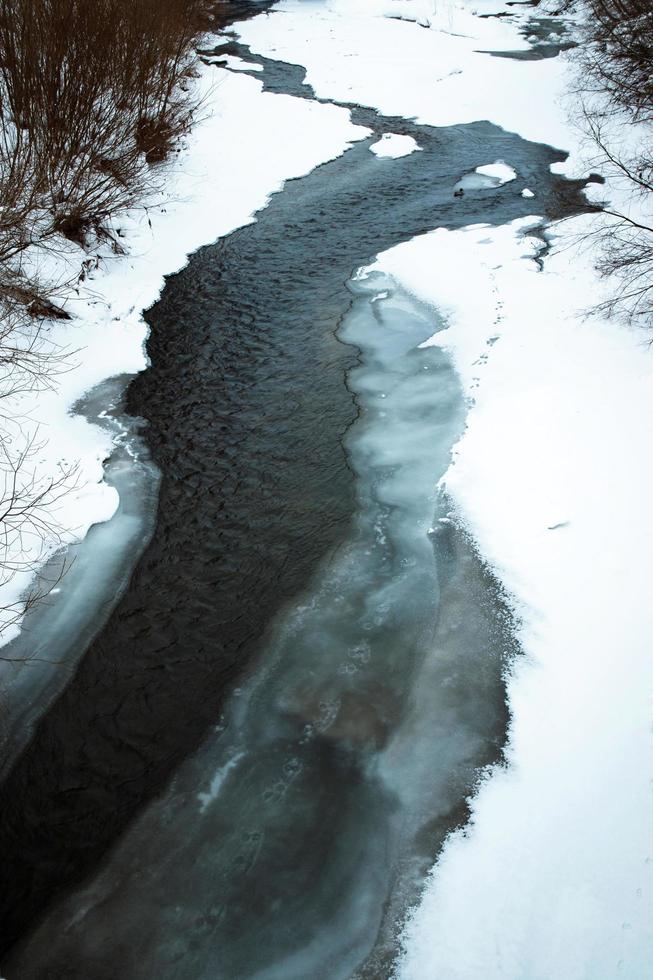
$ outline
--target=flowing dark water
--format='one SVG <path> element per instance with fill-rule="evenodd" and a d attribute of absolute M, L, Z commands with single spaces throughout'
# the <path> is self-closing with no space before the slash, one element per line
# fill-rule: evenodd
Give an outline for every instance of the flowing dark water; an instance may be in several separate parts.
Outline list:
<path fill-rule="evenodd" d="M 470 548 L 445 522 L 429 537 L 428 525 L 447 510 L 432 490 L 462 425 L 464 408 L 450 364 L 438 349 L 415 353 L 438 322 L 385 283 L 346 286 L 353 270 L 390 246 L 438 226 L 505 222 L 530 212 L 520 189 L 536 188 L 539 212 L 552 217 L 584 208 L 577 186 L 551 176 L 548 166 L 563 156 L 484 123 L 433 130 L 358 109 L 355 119 L 376 130 L 411 133 L 423 149 L 400 160 L 377 160 L 364 142 L 277 193 L 255 223 L 198 252 L 149 313 L 151 368 L 130 386 L 128 408 L 149 421 L 146 440 L 163 476 L 156 530 L 124 597 L 64 692 L 46 714 L 0 791 L 0 852 L 6 885 L 0 899 L 0 926 L 5 950 L 21 939 L 5 968 L 10 978 L 332 977 L 385 975 L 392 925 L 448 830 L 460 817 L 477 767 L 497 757 L 506 721 L 502 698 L 503 608 Z M 500 157 L 517 169 L 518 182 L 453 199 L 452 188 L 462 174 Z M 265 61 L 268 87 L 310 97 L 298 69 Z M 378 399 L 402 390 L 387 417 Z M 231 685 L 249 669 L 240 692 Z"/>

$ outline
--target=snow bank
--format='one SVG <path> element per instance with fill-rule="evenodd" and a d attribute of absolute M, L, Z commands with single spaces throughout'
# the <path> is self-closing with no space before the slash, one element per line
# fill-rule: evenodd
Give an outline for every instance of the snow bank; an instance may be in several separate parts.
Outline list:
<path fill-rule="evenodd" d="M 647 574 L 653 542 L 650 505 L 653 488 L 653 461 L 648 453 L 653 417 L 653 354 L 641 334 L 583 314 L 600 296 L 590 254 L 571 247 L 574 235 L 586 229 L 587 218 L 566 223 L 540 273 L 532 260 L 542 244 L 527 234 L 529 221 L 498 229 L 478 227 L 459 232 L 438 231 L 381 255 L 376 268 L 393 276 L 446 315 L 449 327 L 430 341 L 449 347 L 473 404 L 466 431 L 444 482 L 484 554 L 514 597 L 521 622 L 520 639 L 527 656 L 515 666 L 508 685 L 512 720 L 506 767 L 489 777 L 473 802 L 472 828 L 451 838 L 407 930 L 398 976 L 408 978 L 579 980 L 647 976 L 653 950 L 653 867 L 649 826 L 653 825 L 651 706 L 653 670 L 649 639 L 653 625 Z"/>
<path fill-rule="evenodd" d="M 379 140 L 370 147 L 370 150 L 379 157 L 384 158 L 399 158 L 410 154 L 420 149 L 414 138 L 409 136 L 396 134 L 386 133 Z"/>
<path fill-rule="evenodd" d="M 3 403 L 8 415 L 21 420 L 20 427 L 38 431 L 38 451 L 31 462 L 37 481 L 46 481 L 66 467 L 78 466 L 67 493 L 51 510 L 51 516 L 64 530 L 64 543 L 81 539 L 92 524 L 109 519 L 117 506 L 117 492 L 102 482 L 102 463 L 111 450 L 111 434 L 70 413 L 72 405 L 105 377 L 142 371 L 146 365 L 144 346 L 147 331 L 141 313 L 158 298 L 166 276 L 183 268 L 189 253 L 248 222 L 285 180 L 310 172 L 314 167 L 341 154 L 352 142 L 368 135 L 368 130 L 352 125 L 348 110 L 263 92 L 259 80 L 204 65 L 198 85 L 204 98 L 204 117 L 192 132 L 182 153 L 160 170 L 163 190 L 155 204 L 117 218 L 112 229 L 127 254 L 119 255 L 105 245 L 88 254 L 62 239 L 60 252 L 34 251 L 25 258 L 25 265 L 44 282 L 59 283 L 77 277 L 85 260 L 90 260 L 83 280 L 65 293 L 64 306 L 74 319 L 50 324 L 48 342 L 67 352 L 65 371 L 56 378 L 53 389 L 37 396 L 26 394 Z M 31 575 L 25 571 L 0 588 L 0 606 L 15 602 L 28 585 Z M 59 544 L 54 534 L 43 551 L 35 539 L 24 556 L 40 562 Z M 19 630 L 17 625 L 4 632 L 5 643 Z"/>
<path fill-rule="evenodd" d="M 525 138 L 565 148 L 569 134 L 558 104 L 567 84 L 566 69 L 561 57 L 530 61 L 495 57 L 484 52 L 526 50 L 530 47 L 518 29 L 532 11 L 479 0 L 474 9 L 494 13 L 499 11 L 511 17 L 478 17 L 460 3 L 443 4 L 416 0 L 326 0 L 318 5 L 300 0 L 282 0 L 270 16 L 262 16 L 235 26 L 242 40 L 261 55 L 306 66 L 308 81 L 320 97 L 373 107 L 388 115 L 400 116 L 436 126 L 453 125 L 487 119 Z M 536 113 L 533 109 L 533 92 L 547 94 L 538 101 Z"/>

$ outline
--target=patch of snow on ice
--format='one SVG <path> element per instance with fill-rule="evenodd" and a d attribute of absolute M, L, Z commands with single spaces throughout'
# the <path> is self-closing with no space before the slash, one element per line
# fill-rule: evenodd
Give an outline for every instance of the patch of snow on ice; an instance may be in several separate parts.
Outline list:
<path fill-rule="evenodd" d="M 411 136 L 388 133 L 386 133 L 375 143 L 370 148 L 371 152 L 382 158 L 391 158 L 396 159 L 410 154 L 420 149 L 415 139 Z"/>
<path fill-rule="evenodd" d="M 454 190 L 479 190 L 496 188 L 515 179 L 517 175 L 514 169 L 507 166 L 502 160 L 492 164 L 478 166 L 473 172 L 465 174 L 454 185 Z"/>
<path fill-rule="evenodd" d="M 234 55 L 219 56 L 226 64 L 227 68 L 233 71 L 263 71 L 263 66 L 258 63 L 246 61 Z"/>
<path fill-rule="evenodd" d="M 535 195 L 533 191 L 527 188 L 524 188 L 521 193 L 522 198 L 533 198 Z"/>
<path fill-rule="evenodd" d="M 218 796 L 230 772 L 234 770 L 246 753 L 242 751 L 235 754 L 222 766 L 216 771 L 211 781 L 208 792 L 198 794 L 198 800 L 200 803 L 200 812 L 204 812 L 208 807 Z"/>
<path fill-rule="evenodd" d="M 511 167 L 507 165 L 502 161 L 497 161 L 493 164 L 483 165 L 475 168 L 475 172 L 479 174 L 490 178 L 498 182 L 499 185 L 515 180 L 517 175 L 515 170 Z"/>

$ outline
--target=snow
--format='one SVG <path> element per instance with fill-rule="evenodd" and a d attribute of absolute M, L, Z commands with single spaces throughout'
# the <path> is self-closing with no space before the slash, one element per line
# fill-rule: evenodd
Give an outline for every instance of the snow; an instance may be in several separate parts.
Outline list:
<path fill-rule="evenodd" d="M 497 161 L 493 164 L 477 166 L 473 172 L 463 175 L 454 186 L 454 190 L 478 190 L 496 188 L 512 181 L 517 177 L 516 171 L 502 161 Z"/>
<path fill-rule="evenodd" d="M 70 288 L 63 304 L 74 319 L 50 324 L 47 341 L 67 353 L 65 370 L 56 377 L 52 391 L 4 400 L 6 414 L 29 420 L 30 431 L 38 431 L 38 450 L 32 462 L 37 480 L 43 482 L 60 473 L 62 466 L 76 467 L 66 495 L 51 508 L 51 516 L 63 529 L 64 544 L 83 538 L 93 524 L 110 519 L 118 504 L 116 491 L 103 482 L 102 461 L 111 453 L 112 435 L 71 412 L 72 405 L 99 382 L 112 375 L 137 373 L 146 367 L 145 343 L 147 330 L 141 314 L 158 299 L 166 276 L 182 269 L 190 253 L 254 219 L 253 215 L 286 180 L 299 176 L 342 153 L 354 141 L 369 136 L 369 130 L 352 124 L 348 110 L 263 91 L 258 79 L 203 65 L 198 85 L 204 97 L 204 117 L 194 128 L 182 153 L 160 170 L 164 185 L 155 203 L 117 218 L 112 228 L 129 254 L 117 255 L 106 246 L 92 250 L 93 267 L 77 292 Z M 60 252 L 33 249 L 23 263 L 45 282 L 62 282 L 76 276 L 88 255 L 62 239 Z M 28 586 L 32 575 L 25 571 L 0 588 L 0 606 L 12 605 Z M 60 545 L 56 533 L 43 547 L 34 539 L 21 557 L 40 563 Z M 7 628 L 1 640 L 8 642 L 20 629 L 17 625 Z M 94 255 L 101 255 L 97 270 Z"/>
<path fill-rule="evenodd" d="M 489 178 L 497 182 L 501 185 L 516 179 L 517 175 L 515 170 L 502 161 L 496 161 L 495 163 L 476 167 L 476 173 Z"/>
<path fill-rule="evenodd" d="M 415 0 L 326 0 L 318 4 L 297 0 L 282 0 L 271 13 L 237 25 L 235 30 L 254 53 L 307 67 L 307 80 L 319 97 L 370 106 L 390 116 L 399 116 L 435 126 L 455 125 L 487 119 L 528 139 L 564 148 L 568 141 L 568 126 L 559 105 L 568 81 L 566 64 L 560 57 L 531 61 L 494 57 L 483 52 L 528 50 L 529 45 L 518 29 L 530 11 L 481 0 L 473 6 L 476 11 L 510 13 L 512 17 L 479 17 L 458 3 L 419 2 Z M 533 111 L 533 92 L 546 93 L 546 98 L 538 99 L 537 112 Z"/>
<path fill-rule="evenodd" d="M 531 220 L 496 229 L 477 227 L 458 232 L 437 231 L 380 256 L 376 268 L 396 278 L 447 316 L 448 329 L 430 341 L 450 349 L 472 403 L 466 430 L 443 482 L 485 557 L 514 597 L 524 658 L 514 665 L 508 688 L 512 719 L 506 767 L 488 777 L 473 802 L 472 828 L 452 836 L 407 930 L 398 976 L 407 980 L 424 977 L 598 980 L 647 976 L 653 948 L 653 882 L 649 828 L 653 822 L 651 708 L 653 669 L 649 639 L 653 625 L 647 574 L 653 538 L 649 512 L 653 481 L 653 461 L 643 448 L 650 444 L 653 407 L 653 354 L 640 333 L 583 313 L 601 298 L 590 254 L 571 244 L 589 221 L 581 217 L 560 227 L 541 273 L 533 261 L 542 244 L 527 234 Z"/>
<path fill-rule="evenodd" d="M 220 60 L 224 62 L 227 68 L 233 71 L 263 71 L 263 66 L 254 62 L 244 61 L 244 60 L 232 55 L 227 55 L 225 56 L 219 56 Z"/>
<path fill-rule="evenodd" d="M 420 149 L 414 138 L 409 136 L 388 133 L 383 135 L 380 139 L 370 147 L 371 151 L 380 158 L 399 158 L 410 154 Z"/>
<path fill-rule="evenodd" d="M 525 198 L 533 198 L 535 195 L 533 191 L 527 188 L 524 188 L 521 193 L 521 196 Z"/>
<path fill-rule="evenodd" d="M 241 751 L 234 754 L 222 765 L 216 770 L 210 783 L 210 786 L 207 792 L 201 792 L 197 794 L 197 798 L 200 804 L 200 809 L 203 813 L 219 795 L 222 788 L 230 773 L 236 768 L 243 758 L 245 753 Z"/>

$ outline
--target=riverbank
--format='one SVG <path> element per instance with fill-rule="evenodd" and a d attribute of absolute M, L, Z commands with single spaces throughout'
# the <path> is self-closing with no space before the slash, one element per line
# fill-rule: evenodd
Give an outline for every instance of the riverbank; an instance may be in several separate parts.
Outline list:
<path fill-rule="evenodd" d="M 450 839 L 406 932 L 399 976 L 412 979 L 440 971 L 451 977 L 645 977 L 652 949 L 649 832 L 653 809 L 650 792 L 650 693 L 653 676 L 648 640 L 652 625 L 646 572 L 653 536 L 648 514 L 653 472 L 647 452 L 653 407 L 653 362 L 646 337 L 586 313 L 600 295 L 591 255 L 574 249 L 575 236 L 587 225 L 585 219 L 575 219 L 545 232 L 551 251 L 542 257 L 542 240 L 526 235 L 530 224 L 431 236 L 380 258 L 379 266 L 448 312 L 449 336 L 433 338 L 453 352 L 472 404 L 466 429 L 444 481 L 458 515 L 513 598 L 523 656 L 513 664 L 507 681 L 511 724 L 505 764 L 489 773 L 473 803 L 470 826 Z M 449 272 L 435 285 L 418 272 L 434 266 Z M 458 270 L 464 270 L 465 292 L 473 301 L 462 301 Z"/>

